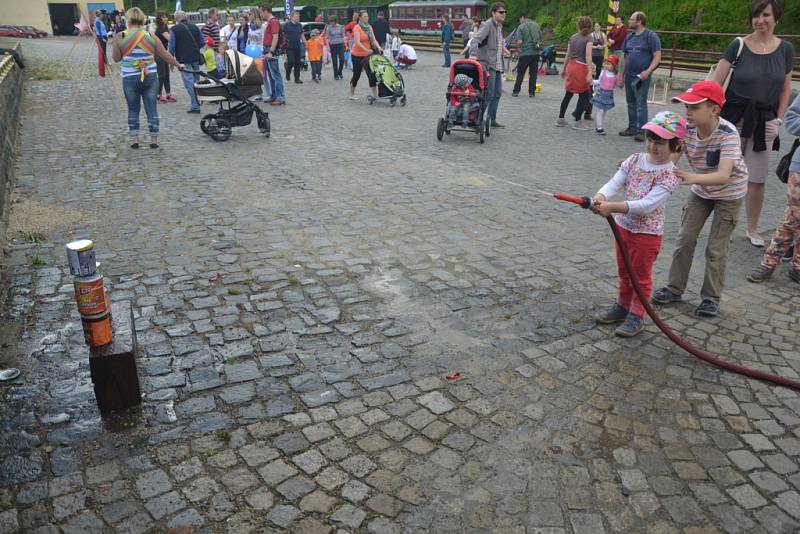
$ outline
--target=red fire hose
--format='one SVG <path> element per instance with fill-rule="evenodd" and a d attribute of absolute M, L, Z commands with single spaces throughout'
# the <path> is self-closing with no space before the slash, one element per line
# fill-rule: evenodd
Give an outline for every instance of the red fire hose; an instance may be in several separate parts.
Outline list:
<path fill-rule="evenodd" d="M 727 362 L 705 351 L 691 345 L 676 334 L 657 314 L 647 299 L 634 273 L 626 246 L 620 236 L 618 228 L 613 218 L 609 215 L 606 219 L 613 233 L 634 289 L 648 314 L 664 334 L 677 345 L 694 356 L 720 368 L 743 375 L 797 390 L 800 390 L 800 382 L 776 375 L 745 367 Z M 592 204 L 592 199 L 588 197 L 580 197 L 557 193 L 553 196 L 559 200 L 575 203 L 583 208 L 590 208 Z"/>

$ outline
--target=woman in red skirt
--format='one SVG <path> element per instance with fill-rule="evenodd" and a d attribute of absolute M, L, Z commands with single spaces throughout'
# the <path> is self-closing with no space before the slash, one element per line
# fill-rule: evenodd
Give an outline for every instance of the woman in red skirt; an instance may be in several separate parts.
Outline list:
<path fill-rule="evenodd" d="M 583 122 L 582 117 L 590 105 L 592 76 L 590 66 L 592 62 L 591 56 L 593 39 L 591 35 L 592 27 L 592 21 L 590 17 L 579 17 L 577 26 L 579 30 L 570 39 L 565 58 L 565 65 L 560 76 L 565 79 L 565 94 L 561 104 L 559 117 L 555 125 L 561 127 L 568 125 L 564 117 L 568 106 L 574 94 L 579 94 L 576 110 L 572 114 L 576 121 L 572 128 L 579 130 L 588 130 L 592 128 Z"/>

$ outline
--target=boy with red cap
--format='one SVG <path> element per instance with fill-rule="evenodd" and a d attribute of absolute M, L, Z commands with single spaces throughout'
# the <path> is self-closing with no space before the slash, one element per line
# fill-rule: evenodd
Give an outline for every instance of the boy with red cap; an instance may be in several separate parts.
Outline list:
<path fill-rule="evenodd" d="M 696 315 L 713 317 L 718 314 L 723 287 L 731 235 L 736 225 L 740 208 L 747 191 L 748 173 L 741 150 L 741 140 L 734 125 L 718 116 L 725 101 L 723 89 L 717 82 L 705 80 L 693 85 L 684 93 L 672 99 L 673 103 L 685 103 L 688 132 L 683 141 L 683 151 L 693 172 L 676 171 L 683 183 L 692 185 L 684 212 L 677 244 L 669 272 L 667 285 L 654 293 L 652 301 L 659 304 L 668 304 L 680 301 L 686 288 L 698 236 L 709 216 L 714 213 L 705 253 L 706 259 L 704 279 L 701 289 L 701 302 L 695 311 Z"/>
<path fill-rule="evenodd" d="M 205 46 L 203 47 L 201 52 L 206 70 L 208 74 L 217 75 L 217 64 L 214 46 L 214 40 L 210 37 L 206 37 L 205 42 Z"/>
<path fill-rule="evenodd" d="M 629 252 L 633 269 L 647 299 L 652 289 L 652 268 L 660 250 L 664 224 L 664 207 L 669 196 L 680 184 L 673 161 L 675 154 L 680 151 L 681 139 L 685 136 L 687 128 L 685 120 L 675 112 L 665 111 L 659 113 L 643 126 L 646 133 L 646 152 L 632 155 L 623 162 L 614 177 L 600 189 L 593 199 L 592 211 L 606 218 L 612 213 L 620 213 L 616 219 L 620 236 Z M 632 337 L 644 329 L 644 306 L 634 291 L 629 274 L 617 246 L 617 257 L 619 280 L 618 294 L 615 303 L 595 317 L 599 324 L 623 323 L 614 331 L 617 336 Z M 624 202 L 609 202 L 608 198 L 622 192 Z"/>

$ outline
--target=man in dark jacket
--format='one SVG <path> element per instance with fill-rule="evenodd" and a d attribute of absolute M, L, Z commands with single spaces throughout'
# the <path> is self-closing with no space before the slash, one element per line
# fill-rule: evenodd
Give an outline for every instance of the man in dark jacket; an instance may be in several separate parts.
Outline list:
<path fill-rule="evenodd" d="M 453 27 L 450 21 L 450 18 L 448 14 L 442 15 L 441 28 L 441 38 L 444 55 L 444 63 L 442 67 L 450 68 L 451 63 L 450 48 L 454 32 Z"/>
<path fill-rule="evenodd" d="M 169 52 L 181 63 L 185 65 L 185 70 L 181 72 L 182 80 L 191 100 L 191 107 L 187 113 L 200 113 L 200 105 L 195 94 L 194 83 L 198 82 L 199 76 L 186 71 L 198 72 L 201 60 L 200 43 L 204 43 L 200 30 L 187 20 L 185 12 L 177 10 L 174 15 L 176 24 L 170 30 L 170 38 L 168 48 Z"/>
<path fill-rule="evenodd" d="M 376 20 L 372 24 L 373 31 L 377 42 L 381 47 L 385 47 L 386 40 L 390 30 L 390 23 L 385 19 L 385 15 L 384 11 L 378 11 Z"/>
<path fill-rule="evenodd" d="M 287 38 L 286 61 L 285 65 L 286 71 L 286 80 L 290 81 L 292 72 L 294 69 L 294 82 L 298 84 L 303 83 L 300 77 L 300 72 L 302 53 L 306 45 L 306 41 L 300 21 L 300 17 L 299 12 L 294 11 L 291 15 L 290 21 L 284 23 L 283 28 Z"/>

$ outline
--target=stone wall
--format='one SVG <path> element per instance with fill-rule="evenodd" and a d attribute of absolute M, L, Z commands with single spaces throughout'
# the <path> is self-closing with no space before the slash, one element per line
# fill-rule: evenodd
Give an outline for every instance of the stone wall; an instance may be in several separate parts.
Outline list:
<path fill-rule="evenodd" d="M 24 74 L 11 55 L 0 56 L 0 243 L 5 244 L 5 232 L 8 215 L 7 210 L 9 198 L 14 186 L 14 161 L 17 153 L 22 99 L 23 82 Z M 21 49 L 18 43 L 14 48 L 21 53 Z"/>

